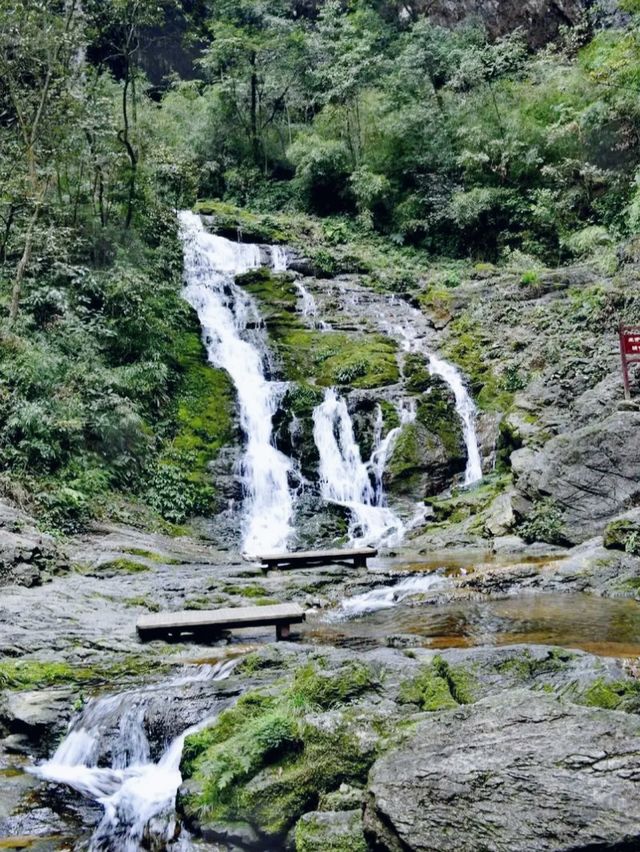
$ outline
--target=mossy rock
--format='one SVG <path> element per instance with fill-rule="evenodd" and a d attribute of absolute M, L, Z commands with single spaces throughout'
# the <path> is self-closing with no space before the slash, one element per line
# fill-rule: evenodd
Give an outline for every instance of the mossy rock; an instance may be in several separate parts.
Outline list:
<path fill-rule="evenodd" d="M 604 547 L 608 549 L 621 550 L 634 554 L 640 555 L 640 521 L 629 519 L 619 519 L 608 524 L 604 531 L 603 540 Z"/>
<path fill-rule="evenodd" d="M 621 710 L 634 713 L 640 712 L 640 681 L 631 679 L 614 681 L 606 681 L 602 679 L 597 679 L 585 690 L 578 699 L 579 703 L 590 706 L 613 710 Z"/>
<path fill-rule="evenodd" d="M 429 431 L 419 420 L 403 426 L 390 455 L 384 477 L 385 486 L 388 492 L 403 495 L 414 496 L 418 493 L 425 497 L 437 494 L 449 485 L 456 474 L 463 471 L 465 466 L 465 454 L 449 455 L 447 447 L 440 436 Z"/>
<path fill-rule="evenodd" d="M 377 754 L 377 738 L 362 738 L 362 720 L 348 717 L 345 708 L 355 699 L 376 687 L 376 682 L 367 666 L 354 662 L 331 672 L 310 663 L 296 671 L 292 680 L 281 684 L 276 691 L 247 693 L 234 706 L 222 712 L 212 727 L 187 737 L 181 763 L 183 778 L 191 780 L 180 797 L 179 806 L 189 822 L 203 827 L 211 837 L 224 838 L 222 825 L 250 825 L 259 835 L 272 841 L 281 840 L 304 813 L 315 808 L 320 795 L 336 789 L 343 783 L 362 785 Z"/>
<path fill-rule="evenodd" d="M 403 374 L 405 381 L 405 387 L 408 392 L 413 393 L 422 393 L 430 389 L 433 383 L 433 378 L 429 370 L 427 361 L 423 356 L 412 353 L 405 356 L 403 367 Z"/>
<path fill-rule="evenodd" d="M 356 809 L 351 811 L 325 812 L 314 812 L 303 815 L 296 825 L 295 834 L 295 844 L 296 852 L 367 852 L 368 848 L 364 835 L 361 811 Z"/>
<path fill-rule="evenodd" d="M 440 657 L 435 657 L 433 662 L 422 668 L 417 676 L 401 684 L 399 698 L 400 702 L 415 704 L 419 706 L 422 711 L 432 712 L 455 708 L 462 704 L 472 703 L 474 699 L 475 679 L 470 672 L 460 666 L 453 667 Z"/>

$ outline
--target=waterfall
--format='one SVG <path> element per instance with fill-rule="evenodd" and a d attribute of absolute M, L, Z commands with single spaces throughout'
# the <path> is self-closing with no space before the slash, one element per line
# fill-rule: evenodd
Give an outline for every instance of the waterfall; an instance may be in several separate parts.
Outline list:
<path fill-rule="evenodd" d="M 92 700 L 72 723 L 69 732 L 50 760 L 30 770 L 44 780 L 69 786 L 103 806 L 104 814 L 92 837 L 89 852 L 138 852 L 148 825 L 153 821 L 152 830 L 159 833 L 163 849 L 175 832 L 174 806 L 176 793 L 182 781 L 179 768 L 185 737 L 210 723 L 211 719 L 189 729 L 173 740 L 157 763 L 150 762 L 150 750 L 144 727 L 145 698 L 159 688 L 155 687 Z M 196 676 L 175 681 L 174 686 L 198 680 L 223 680 L 232 672 L 235 660 L 213 666 L 206 666 Z M 111 768 L 97 767 L 101 740 L 117 723 L 117 731 L 111 750 Z"/>
<path fill-rule="evenodd" d="M 387 463 L 404 425 L 414 422 L 417 414 L 415 401 L 410 399 L 400 402 L 399 413 L 400 425 L 390 430 L 387 435 L 383 437 L 384 420 L 381 406 L 377 405 L 376 418 L 374 426 L 374 447 L 369 465 L 373 473 L 375 482 L 376 504 L 382 506 L 386 504 L 386 499 L 383 486 L 383 478 Z"/>
<path fill-rule="evenodd" d="M 185 277 L 184 297 L 198 313 L 210 362 L 228 372 L 236 388 L 242 430 L 247 440 L 242 465 L 243 482 L 246 496 L 242 547 L 249 556 L 265 551 L 286 549 L 292 530 L 293 499 L 289 486 L 290 460 L 276 449 L 273 442 L 272 422 L 282 391 L 282 384 L 267 380 L 265 373 L 266 348 L 263 341 L 247 334 L 247 328 L 261 323 L 254 300 L 234 283 L 235 275 L 260 266 L 259 246 L 238 243 L 207 233 L 199 217 L 187 210 L 179 214 L 184 251 Z M 277 247 L 272 247 L 272 262 L 286 265 L 286 253 Z"/>
<path fill-rule="evenodd" d="M 287 271 L 288 263 L 286 248 L 275 245 L 271 247 L 271 252 L 272 266 L 274 271 L 279 273 Z"/>
<path fill-rule="evenodd" d="M 385 324 L 385 330 L 394 332 L 401 339 L 405 351 L 424 355 L 428 362 L 430 373 L 443 379 L 454 394 L 456 411 L 461 423 L 467 455 L 464 483 L 467 487 L 482 479 L 482 464 L 476 429 L 476 406 L 465 385 L 462 374 L 453 364 L 425 350 L 415 329 L 420 324 L 407 322 L 395 325 L 391 328 Z M 416 309 L 410 309 L 412 313 L 422 320 L 422 314 Z"/>
<path fill-rule="evenodd" d="M 455 398 L 455 407 L 462 425 L 464 440 L 467 452 L 467 462 L 465 472 L 464 484 L 468 486 L 482 479 L 482 463 L 478 443 L 475 424 L 476 414 L 476 407 L 464 384 L 462 375 L 454 365 L 430 353 L 429 358 L 429 366 L 430 372 L 442 378 L 451 389 Z"/>
<path fill-rule="evenodd" d="M 344 399 L 338 397 L 333 389 L 327 389 L 323 402 L 313 410 L 313 434 L 320 458 L 319 470 L 321 493 L 324 500 L 349 508 L 352 516 L 349 534 L 352 541 L 373 544 L 385 543 L 390 544 L 401 539 L 405 530 L 402 521 L 389 509 L 383 505 L 382 494 L 377 499 L 376 490 L 372 485 L 368 468 L 362 460 L 359 447 L 355 440 L 352 423 Z"/>

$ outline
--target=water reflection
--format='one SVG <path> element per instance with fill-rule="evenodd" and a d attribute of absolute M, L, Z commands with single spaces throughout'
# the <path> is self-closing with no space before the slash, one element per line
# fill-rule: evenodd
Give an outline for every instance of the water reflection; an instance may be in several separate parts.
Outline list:
<path fill-rule="evenodd" d="M 389 638 L 400 634 L 415 637 L 417 644 L 436 649 L 524 643 L 556 645 L 580 649 L 607 656 L 640 656 L 640 606 L 635 600 L 609 599 L 583 594 L 533 594 L 494 600 L 463 600 L 437 605 L 408 600 L 400 601 L 397 606 L 338 621 L 321 616 L 310 617 L 305 630 L 307 639 L 325 644 L 354 645 L 388 644 Z"/>

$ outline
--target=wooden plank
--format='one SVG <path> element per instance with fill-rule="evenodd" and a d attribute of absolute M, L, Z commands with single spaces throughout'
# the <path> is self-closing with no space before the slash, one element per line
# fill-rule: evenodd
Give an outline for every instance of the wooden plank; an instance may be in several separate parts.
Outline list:
<path fill-rule="evenodd" d="M 159 613 L 142 616 L 137 623 L 137 632 L 142 637 L 156 637 L 167 635 L 184 633 L 203 634 L 229 629 L 256 626 L 276 626 L 285 627 L 293 623 L 299 623 L 305 620 L 305 612 L 298 604 L 278 604 L 273 606 L 228 608 L 213 610 L 201 610 Z"/>
<path fill-rule="evenodd" d="M 284 552 L 257 556 L 256 559 L 266 562 L 269 561 L 299 561 L 323 559 L 331 560 L 334 559 L 349 559 L 360 556 L 369 557 L 374 558 L 378 553 L 376 548 L 365 548 L 341 549 L 312 551 Z"/>

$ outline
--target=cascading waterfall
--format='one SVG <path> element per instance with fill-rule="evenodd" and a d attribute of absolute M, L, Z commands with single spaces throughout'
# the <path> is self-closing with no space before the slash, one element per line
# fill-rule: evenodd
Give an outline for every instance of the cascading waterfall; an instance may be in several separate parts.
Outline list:
<path fill-rule="evenodd" d="M 185 277 L 184 297 L 197 311 L 203 330 L 203 335 L 211 363 L 226 370 L 234 381 L 239 405 L 241 426 L 247 440 L 242 465 L 243 482 L 246 495 L 243 540 L 244 551 L 251 556 L 264 551 L 285 549 L 292 534 L 293 500 L 289 485 L 291 462 L 273 444 L 272 420 L 283 390 L 283 384 L 266 380 L 264 362 L 266 347 L 254 336 L 248 340 L 248 325 L 259 325 L 259 315 L 253 299 L 234 283 L 235 276 L 260 265 L 259 246 L 232 242 L 207 232 L 198 216 L 188 211 L 179 214 L 184 251 Z M 286 252 L 278 247 L 272 247 L 273 268 L 286 268 Z"/>
<path fill-rule="evenodd" d="M 419 323 L 398 323 L 391 328 L 385 323 L 384 329 L 393 331 L 402 342 L 405 351 L 422 355 L 427 359 L 430 372 L 444 380 L 454 394 L 456 411 L 461 422 L 464 440 L 467 453 L 467 461 L 464 478 L 464 483 L 467 487 L 479 481 L 483 478 L 482 465 L 476 430 L 476 406 L 465 385 L 463 377 L 457 367 L 432 353 L 425 350 L 421 340 L 415 330 Z M 417 309 L 407 308 L 421 320 L 423 316 Z"/>
<path fill-rule="evenodd" d="M 429 368 L 431 373 L 442 378 L 451 389 L 455 398 L 455 407 L 462 425 L 463 435 L 467 453 L 467 462 L 465 470 L 464 485 L 469 486 L 479 481 L 483 478 L 482 465 L 476 431 L 476 406 L 466 388 L 461 373 L 454 365 L 430 353 L 429 358 Z"/>
<path fill-rule="evenodd" d="M 404 524 L 398 516 L 384 505 L 382 491 L 378 496 L 371 482 L 368 466 L 362 461 L 359 446 L 355 440 L 352 423 L 344 399 L 338 397 L 334 389 L 327 389 L 322 403 L 316 407 L 313 413 L 314 429 L 314 438 L 320 457 L 319 470 L 321 493 L 324 500 L 349 508 L 352 518 L 349 533 L 351 541 L 374 544 L 391 544 L 401 539 L 405 530 Z"/>
<path fill-rule="evenodd" d="M 144 728 L 145 700 L 159 687 L 153 686 L 145 689 L 92 700 L 72 723 L 69 732 L 50 760 L 32 769 L 32 773 L 46 781 L 65 784 L 103 806 L 104 814 L 92 837 L 89 847 L 90 852 L 138 852 L 147 827 L 152 823 L 152 831 L 164 848 L 175 832 L 174 798 L 182 780 L 179 768 L 185 737 L 211 722 L 209 718 L 199 725 L 190 728 L 175 739 L 156 763 L 150 761 L 150 749 Z M 174 686 L 201 680 L 223 680 L 232 670 L 236 661 L 228 661 L 219 665 L 203 667 L 197 675 L 175 680 Z M 100 747 L 106 733 L 118 725 L 111 751 L 111 768 L 97 766 Z"/>
<path fill-rule="evenodd" d="M 374 477 L 375 484 L 376 504 L 382 506 L 386 504 L 386 498 L 384 493 L 383 478 L 387 463 L 404 425 L 414 422 L 417 414 L 415 400 L 410 399 L 401 401 L 399 411 L 400 425 L 390 430 L 387 435 L 383 437 L 384 421 L 381 405 L 377 405 L 376 418 L 374 426 L 374 447 L 369 465 Z"/>

